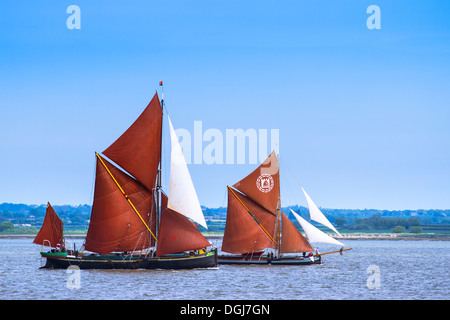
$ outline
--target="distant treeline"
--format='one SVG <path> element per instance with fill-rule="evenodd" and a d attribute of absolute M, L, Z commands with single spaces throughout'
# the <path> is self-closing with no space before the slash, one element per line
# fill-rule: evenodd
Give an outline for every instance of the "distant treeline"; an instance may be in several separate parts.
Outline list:
<path fill-rule="evenodd" d="M 401 210 L 351 209 L 331 209 L 323 208 L 322 211 L 332 223 L 340 227 L 344 227 L 351 230 L 374 229 L 374 230 L 391 229 L 397 226 L 401 226 L 407 229 L 413 226 L 426 225 L 431 225 L 450 224 L 450 210 L 435 209 Z M 46 209 L 46 204 L 36 205 L 2 203 L 0 206 L 0 223 L 8 222 L 17 227 L 34 227 L 38 228 L 42 225 Z M 91 210 L 91 205 L 80 205 L 76 206 L 68 205 L 53 205 L 53 207 L 64 223 L 65 230 L 87 230 L 89 222 Z M 225 207 L 215 208 L 209 208 L 203 207 L 206 220 L 208 221 L 209 231 L 223 231 L 225 223 L 227 209 Z M 309 213 L 308 208 L 301 206 L 290 206 L 282 209 L 288 216 L 291 220 L 295 222 L 294 218 L 291 214 L 289 208 L 291 208 L 309 221 Z"/>
<path fill-rule="evenodd" d="M 10 222 L 16 226 L 36 227 L 40 228 L 43 222 L 46 210 L 46 204 L 38 205 L 15 204 L 7 203 L 2 203 L 0 206 L 0 223 L 5 222 Z M 64 223 L 64 228 L 67 229 L 87 230 L 88 223 L 90 218 L 91 210 L 91 205 L 85 205 L 74 206 L 68 205 L 55 205 L 53 207 L 58 215 Z"/>

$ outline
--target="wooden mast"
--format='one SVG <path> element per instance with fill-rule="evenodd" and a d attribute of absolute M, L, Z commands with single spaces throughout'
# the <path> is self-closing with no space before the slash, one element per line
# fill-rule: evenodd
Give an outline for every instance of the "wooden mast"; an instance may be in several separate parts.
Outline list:
<path fill-rule="evenodd" d="M 282 237 L 281 230 L 282 227 L 281 222 L 281 184 L 278 189 L 279 193 L 278 193 L 277 212 L 277 218 L 278 226 L 277 230 L 278 244 L 278 249 L 277 247 L 278 252 L 277 257 L 280 258 L 281 258 L 281 235 Z M 278 166 L 278 173 L 280 170 L 280 166 Z"/>
<path fill-rule="evenodd" d="M 160 158 L 157 177 L 156 190 L 156 223 L 156 234 L 158 238 L 159 236 L 159 231 L 161 215 L 160 208 L 161 198 L 160 200 L 162 186 L 161 185 L 162 161 L 162 146 L 163 140 L 162 136 L 163 130 L 163 122 L 164 116 L 163 117 L 164 102 L 163 83 L 161 80 L 160 85 L 162 88 L 161 109 L 162 114 L 161 129 L 161 135 L 160 154 Z"/>

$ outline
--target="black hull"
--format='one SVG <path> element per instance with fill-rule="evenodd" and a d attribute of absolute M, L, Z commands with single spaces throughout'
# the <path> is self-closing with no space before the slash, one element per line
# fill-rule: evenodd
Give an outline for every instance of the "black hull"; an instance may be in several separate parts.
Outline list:
<path fill-rule="evenodd" d="M 304 265 L 321 264 L 321 256 L 313 256 L 311 261 L 311 257 L 284 257 L 278 258 L 270 257 L 266 255 L 259 256 L 239 255 L 222 255 L 218 257 L 218 261 L 219 265 L 221 264 L 238 265 Z"/>
<path fill-rule="evenodd" d="M 185 269 L 204 268 L 217 267 L 218 263 L 217 249 L 203 254 L 187 255 L 168 255 L 160 257 L 147 257 L 117 256 L 95 255 L 85 255 L 77 257 L 73 256 L 53 256 L 42 253 L 42 257 L 46 258 L 46 264 L 41 268 L 60 269 L 66 269 L 71 266 L 75 266 L 81 269 Z"/>

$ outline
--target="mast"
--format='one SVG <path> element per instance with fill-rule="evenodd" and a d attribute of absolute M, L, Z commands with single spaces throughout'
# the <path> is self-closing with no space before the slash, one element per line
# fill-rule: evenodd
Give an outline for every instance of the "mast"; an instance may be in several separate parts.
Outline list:
<path fill-rule="evenodd" d="M 160 206 L 161 200 L 161 191 L 162 187 L 161 184 L 162 162 L 162 147 L 163 139 L 162 135 L 163 131 L 163 121 L 162 120 L 161 125 L 161 134 L 160 155 L 160 159 L 158 169 L 156 189 L 156 223 L 156 237 L 159 238 L 160 217 L 161 213 Z M 161 108 L 162 118 L 163 120 L 164 118 L 163 112 L 164 106 L 164 98 L 163 85 L 163 81 L 160 81 L 159 84 L 162 88 Z"/>
<path fill-rule="evenodd" d="M 278 226 L 277 231 L 278 235 L 278 239 L 277 252 L 278 250 L 277 257 L 280 258 L 281 256 L 281 236 L 282 236 L 281 232 L 282 228 L 281 221 L 281 185 L 278 189 L 278 193 L 277 212 L 277 218 Z M 280 168 L 278 165 L 278 174 L 280 169 Z M 278 157 L 279 159 L 279 154 Z"/>

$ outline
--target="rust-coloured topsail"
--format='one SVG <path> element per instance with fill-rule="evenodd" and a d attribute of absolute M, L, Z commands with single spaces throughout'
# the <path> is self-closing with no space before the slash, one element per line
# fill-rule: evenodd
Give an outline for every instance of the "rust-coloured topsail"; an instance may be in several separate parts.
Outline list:
<path fill-rule="evenodd" d="M 279 168 L 279 163 L 275 153 L 273 151 L 268 158 L 255 170 L 242 180 L 233 185 L 233 187 L 245 194 L 249 198 L 263 207 L 275 215 L 277 214 L 277 209 L 280 193 Z"/>
<path fill-rule="evenodd" d="M 161 158 L 161 139 L 162 117 L 162 111 L 160 102 L 157 93 L 156 93 L 146 108 L 133 124 L 112 144 L 102 153 L 113 161 L 143 184 L 148 190 L 152 190 L 155 186 L 159 163 Z"/>

